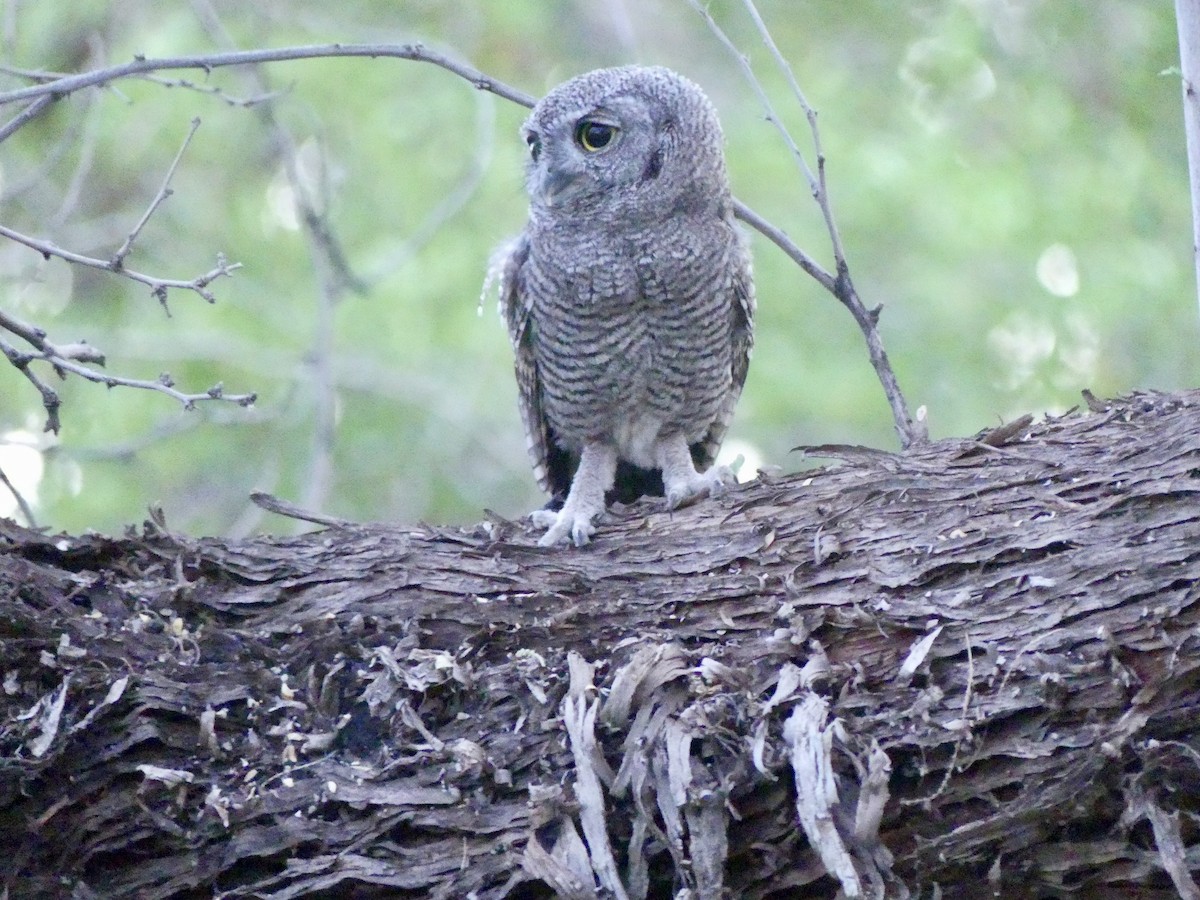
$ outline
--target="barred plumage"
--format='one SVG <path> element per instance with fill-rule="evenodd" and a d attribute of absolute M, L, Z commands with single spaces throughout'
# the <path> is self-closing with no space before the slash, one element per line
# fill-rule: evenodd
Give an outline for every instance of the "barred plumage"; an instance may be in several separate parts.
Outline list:
<path fill-rule="evenodd" d="M 522 129 L 531 152 L 527 173 L 531 217 L 523 234 L 499 252 L 493 269 L 500 283 L 501 306 L 513 344 L 521 410 L 537 480 L 563 508 L 535 513 L 535 521 L 549 528 L 541 543 L 587 542 L 607 494 L 628 502 L 643 493 L 665 493 L 671 506 L 720 489 L 733 480 L 732 473 L 712 465 L 744 383 L 751 345 L 754 302 L 749 253 L 734 222 L 718 116 L 699 87 L 668 69 L 630 66 L 587 73 L 556 88 L 536 106 Z"/>

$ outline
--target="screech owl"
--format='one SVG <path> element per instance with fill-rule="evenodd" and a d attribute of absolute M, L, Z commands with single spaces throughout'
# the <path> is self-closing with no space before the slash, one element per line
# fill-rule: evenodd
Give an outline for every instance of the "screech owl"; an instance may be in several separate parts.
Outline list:
<path fill-rule="evenodd" d="M 671 507 L 720 490 L 735 480 L 729 469 L 712 465 L 745 381 L 752 342 L 754 295 L 748 247 L 734 220 L 720 125 L 713 105 L 697 85 L 667 68 L 628 66 L 587 72 L 558 86 L 536 105 L 521 130 L 529 149 L 526 180 L 530 201 L 528 224 L 522 234 L 497 252 L 488 280 L 499 282 L 501 310 L 513 345 L 521 412 L 536 479 L 562 508 L 534 512 L 534 524 L 548 529 L 539 544 L 588 543 L 607 500 L 629 502 L 641 495 L 664 495 Z"/>

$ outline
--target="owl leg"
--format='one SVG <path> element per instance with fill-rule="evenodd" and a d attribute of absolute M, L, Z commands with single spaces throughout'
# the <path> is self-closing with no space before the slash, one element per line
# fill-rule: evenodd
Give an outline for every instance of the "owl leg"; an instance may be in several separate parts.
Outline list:
<path fill-rule="evenodd" d="M 613 484 L 617 462 L 616 448 L 606 444 L 595 442 L 585 445 L 565 503 L 557 513 L 546 511 L 537 511 L 531 516 L 535 525 L 549 527 L 546 533 L 539 541 L 539 546 L 555 546 L 569 537 L 577 547 L 585 545 L 595 530 L 594 519 L 605 509 L 605 493 Z"/>
<path fill-rule="evenodd" d="M 736 483 L 736 476 L 728 467 L 712 465 L 703 474 L 696 470 L 685 438 L 681 433 L 658 441 L 657 451 L 663 477 L 664 489 L 668 507 L 674 509 L 701 497 L 720 494 L 728 486 Z"/>

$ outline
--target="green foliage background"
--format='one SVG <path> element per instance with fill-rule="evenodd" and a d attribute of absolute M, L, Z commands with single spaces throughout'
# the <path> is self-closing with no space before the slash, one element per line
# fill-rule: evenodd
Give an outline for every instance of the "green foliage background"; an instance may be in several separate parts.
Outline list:
<path fill-rule="evenodd" d="M 326 325 L 319 313 L 321 275 L 302 231 L 289 227 L 286 179 L 261 114 L 196 91 L 136 79 L 72 96 L 6 142 L 0 155 L 0 222 L 79 252 L 107 257 L 147 206 L 195 115 L 203 122 L 173 181 L 174 192 L 139 239 L 129 265 L 161 276 L 191 278 L 211 268 L 219 251 L 245 267 L 215 284 L 217 306 L 183 292 L 172 294 L 169 318 L 142 287 L 0 243 L 0 308 L 42 325 L 57 342 L 86 338 L 106 352 L 111 372 L 150 379 L 167 370 L 183 388 L 259 392 L 255 410 L 209 405 L 188 414 L 160 395 L 65 381 L 62 438 L 42 437 L 40 399 L 15 370 L 0 369 L 0 451 L 35 441 L 45 467 L 32 497 L 39 520 L 56 528 L 118 530 L 160 501 L 172 526 L 198 534 L 291 529 L 295 523 L 261 517 L 245 498 L 259 488 L 351 518 L 401 521 L 476 522 L 485 507 L 515 517 L 541 502 L 526 461 L 505 334 L 490 298 L 479 316 L 479 288 L 492 248 L 523 225 L 521 110 L 429 65 L 392 60 L 339 59 L 277 63 L 261 72 L 281 94 L 270 104 L 299 147 L 306 176 L 326 175 L 329 221 L 368 292 L 343 296 Z M 883 303 L 882 336 L 911 405 L 926 407 L 933 436 L 964 435 L 1025 411 L 1064 411 L 1086 386 L 1099 395 L 1196 384 L 1196 314 L 1179 81 L 1171 4 L 1114 0 L 859 0 L 760 0 L 759 7 L 819 115 L 834 206 L 858 288 L 868 305 Z M 722 113 L 735 193 L 830 266 L 829 239 L 797 168 L 731 58 L 684 0 L 317 2 L 72 2 L 69 17 L 55 3 L 14 4 L 3 33 L 3 61 L 18 68 L 74 72 L 125 59 L 222 50 L 214 16 L 240 48 L 316 43 L 425 41 L 535 95 L 585 69 L 634 61 L 670 65 L 702 83 Z M 889 414 L 851 317 L 762 237 L 754 237 L 760 313 L 752 370 L 731 437 L 756 447 L 767 464 L 798 468 L 794 445 L 834 442 L 896 447 Z M 746 53 L 802 148 L 810 148 L 805 120 L 737 1 L 717 0 L 711 10 Z M 328 352 L 335 420 L 329 490 L 311 492 L 323 459 L 313 436 L 323 392 L 314 373 Z M 245 98 L 256 92 L 243 70 L 173 73 Z M 5 73 L 0 90 L 29 83 Z"/>

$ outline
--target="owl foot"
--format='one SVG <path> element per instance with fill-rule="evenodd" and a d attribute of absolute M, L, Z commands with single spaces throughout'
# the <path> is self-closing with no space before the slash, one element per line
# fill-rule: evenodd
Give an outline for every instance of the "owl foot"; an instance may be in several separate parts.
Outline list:
<path fill-rule="evenodd" d="M 713 465 L 703 472 L 697 472 L 690 453 L 687 442 L 683 435 L 675 434 L 658 441 L 657 453 L 661 465 L 666 501 L 669 509 L 675 509 L 706 496 L 715 496 L 723 493 L 726 488 L 737 483 L 736 473 L 730 467 Z"/>
<path fill-rule="evenodd" d="M 737 477 L 729 467 L 715 465 L 702 473 L 681 473 L 678 477 L 665 479 L 665 492 L 668 509 L 676 509 L 707 496 L 718 496 L 724 492 L 726 488 L 737 483 Z"/>
<path fill-rule="evenodd" d="M 595 520 L 605 509 L 605 492 L 612 486 L 617 460 L 615 448 L 601 443 L 592 443 L 584 446 L 567 498 L 561 510 L 556 513 L 545 510 L 534 512 L 531 517 L 535 526 L 549 529 L 539 541 L 539 546 L 550 547 L 562 543 L 568 538 L 578 547 L 586 546 L 596 529 Z"/>
<path fill-rule="evenodd" d="M 596 529 L 594 518 L 603 510 L 597 510 L 590 512 L 584 510 L 574 511 L 565 506 L 559 511 L 537 510 L 531 514 L 531 519 L 535 527 L 545 527 L 548 531 L 538 540 L 539 546 L 550 547 L 563 543 L 569 538 L 576 547 L 586 546 Z"/>

